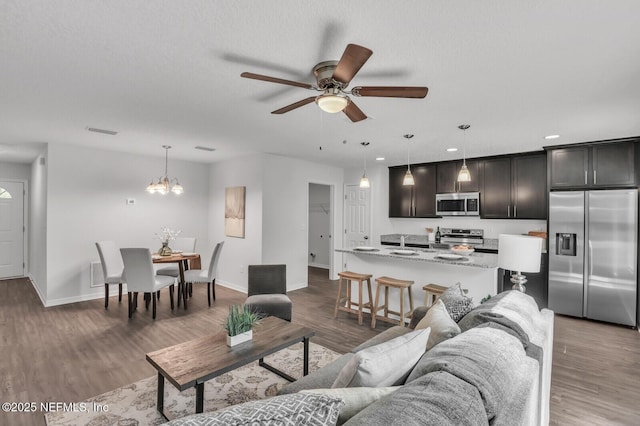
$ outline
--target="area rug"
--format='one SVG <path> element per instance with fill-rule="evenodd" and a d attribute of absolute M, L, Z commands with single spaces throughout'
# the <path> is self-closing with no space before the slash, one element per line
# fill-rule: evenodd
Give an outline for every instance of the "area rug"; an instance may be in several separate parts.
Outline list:
<path fill-rule="evenodd" d="M 97 426 L 116 425 L 120 426 L 157 425 L 167 422 L 157 411 L 156 402 L 157 376 L 150 377 L 81 402 L 77 407 L 86 407 L 85 412 L 59 412 L 46 414 L 47 426 L 60 426 L 83 425 Z M 272 396 L 288 382 L 279 376 L 258 365 L 257 361 L 215 378 L 205 383 L 204 403 L 204 412 L 214 411 L 228 406 Z M 165 380 L 164 410 L 176 418 L 195 413 L 195 388 L 179 393 L 175 387 Z M 265 357 L 265 361 L 295 378 L 302 377 L 303 344 L 299 343 L 269 356 Z M 309 373 L 328 364 L 341 355 L 318 344 L 310 343 L 309 354 Z M 106 410 L 96 412 L 95 407 L 105 407 Z"/>

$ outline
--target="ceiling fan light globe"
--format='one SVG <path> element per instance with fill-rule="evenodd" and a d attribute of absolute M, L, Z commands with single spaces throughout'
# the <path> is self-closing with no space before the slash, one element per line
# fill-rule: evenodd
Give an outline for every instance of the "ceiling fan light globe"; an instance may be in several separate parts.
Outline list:
<path fill-rule="evenodd" d="M 348 97 L 344 96 L 329 94 L 325 94 L 317 97 L 316 102 L 321 109 L 326 112 L 331 113 L 337 113 L 342 111 L 346 108 L 349 103 Z"/>
<path fill-rule="evenodd" d="M 415 184 L 413 175 L 412 174 L 410 170 L 407 170 L 403 179 L 403 186 L 412 186 Z"/>

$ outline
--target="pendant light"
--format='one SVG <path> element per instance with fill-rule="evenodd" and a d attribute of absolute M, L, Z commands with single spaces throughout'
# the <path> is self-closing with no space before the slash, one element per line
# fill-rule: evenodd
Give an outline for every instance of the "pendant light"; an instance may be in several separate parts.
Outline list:
<path fill-rule="evenodd" d="M 458 175 L 457 180 L 459 182 L 471 182 L 471 176 L 469 171 L 466 165 L 466 130 L 471 126 L 467 124 L 463 124 L 458 126 L 459 129 L 463 130 L 463 164 Z"/>
<path fill-rule="evenodd" d="M 165 171 L 163 176 L 159 177 L 156 183 L 153 178 L 151 182 L 147 187 L 146 191 L 152 194 L 157 193 L 164 195 L 170 191 L 177 195 L 183 194 L 184 190 L 177 178 L 170 179 L 168 176 L 168 151 L 172 146 L 166 145 L 161 146 L 165 149 Z M 175 181 L 175 183 L 169 191 L 170 184 Z"/>
<path fill-rule="evenodd" d="M 359 184 L 360 188 L 370 188 L 370 182 L 367 176 L 366 175 L 366 154 L 364 150 L 363 149 L 364 167 L 364 172 Z M 361 144 L 365 149 L 370 143 L 368 142 L 361 142 Z"/>
<path fill-rule="evenodd" d="M 403 186 L 412 186 L 415 184 L 413 176 L 410 169 L 409 145 L 409 140 L 415 135 L 411 134 L 405 134 L 404 136 L 407 140 L 407 170 L 403 179 Z"/>

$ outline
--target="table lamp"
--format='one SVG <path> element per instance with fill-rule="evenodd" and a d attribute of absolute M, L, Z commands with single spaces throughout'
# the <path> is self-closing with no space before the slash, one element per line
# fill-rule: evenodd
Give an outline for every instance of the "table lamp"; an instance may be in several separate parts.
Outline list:
<path fill-rule="evenodd" d="M 541 255 L 543 238 L 521 235 L 500 234 L 499 236 L 498 259 L 498 267 L 515 272 L 511 275 L 512 289 L 525 293 L 526 289 L 525 284 L 527 280 L 523 272 L 535 273 L 540 271 Z"/>

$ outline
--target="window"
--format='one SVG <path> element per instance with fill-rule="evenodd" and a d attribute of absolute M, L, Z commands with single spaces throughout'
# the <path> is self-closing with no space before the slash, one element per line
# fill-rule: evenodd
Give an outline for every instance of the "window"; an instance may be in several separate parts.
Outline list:
<path fill-rule="evenodd" d="M 1 187 L 0 188 L 0 199 L 11 199 L 12 197 L 10 193 L 5 189 Z"/>

